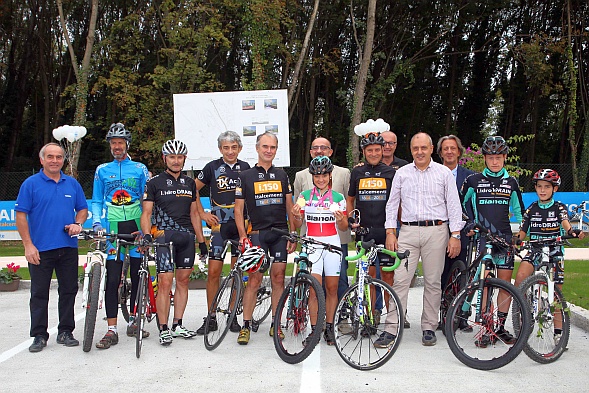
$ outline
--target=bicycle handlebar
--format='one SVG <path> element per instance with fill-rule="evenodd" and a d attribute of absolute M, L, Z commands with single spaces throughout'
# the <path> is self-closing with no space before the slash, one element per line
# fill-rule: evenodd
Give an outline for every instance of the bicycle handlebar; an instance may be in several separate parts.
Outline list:
<path fill-rule="evenodd" d="M 271 228 L 271 231 L 279 234 L 283 237 L 288 239 L 291 243 L 297 242 L 305 245 L 308 244 L 313 244 L 322 246 L 330 252 L 336 251 L 341 253 L 343 251 L 341 247 L 326 243 L 310 238 L 293 233 L 277 228 Z"/>
<path fill-rule="evenodd" d="M 522 242 L 521 248 L 524 249 L 541 246 L 547 245 L 548 246 L 557 246 L 565 244 L 567 239 L 575 239 L 578 237 L 570 235 L 566 234 L 566 235 L 559 236 L 552 238 L 547 238 L 531 240 L 526 241 Z"/>
<path fill-rule="evenodd" d="M 410 254 L 409 250 L 395 252 L 387 249 L 383 246 L 374 244 L 376 243 L 374 239 L 367 241 L 358 241 L 357 245 L 361 250 L 354 256 L 350 256 L 346 257 L 346 260 L 351 261 L 356 261 L 362 257 L 366 254 L 366 250 L 370 250 L 374 248 L 376 252 L 380 252 L 390 256 L 395 259 L 395 264 L 392 266 L 382 267 L 382 271 L 392 271 L 396 269 L 400 264 L 402 259 L 406 259 Z"/>
<path fill-rule="evenodd" d="M 113 241 L 117 239 L 134 241 L 137 236 L 130 234 L 124 234 L 108 233 L 98 234 L 91 230 L 83 230 L 76 236 L 82 240 L 94 240 L 92 239 L 101 240 L 109 240 Z"/>

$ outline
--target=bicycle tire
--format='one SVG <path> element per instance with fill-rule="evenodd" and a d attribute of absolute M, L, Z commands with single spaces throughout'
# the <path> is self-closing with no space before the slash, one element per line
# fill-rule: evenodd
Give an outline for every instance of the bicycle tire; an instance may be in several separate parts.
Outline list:
<path fill-rule="evenodd" d="M 218 347 L 223 340 L 229 330 L 232 321 L 236 314 L 239 302 L 241 302 L 242 292 L 241 276 L 236 271 L 232 271 L 222 282 L 214 298 L 206 317 L 205 324 L 204 343 L 207 350 L 211 351 Z M 214 313 L 217 324 L 217 330 L 209 330 L 209 325 L 211 321 L 211 314 Z"/>
<path fill-rule="evenodd" d="M 481 321 L 476 321 L 476 298 L 479 286 L 478 282 L 470 284 L 458 294 L 449 307 L 446 320 L 445 333 L 448 344 L 453 354 L 464 364 L 472 368 L 482 370 L 492 370 L 505 366 L 517 357 L 523 349 L 529 335 L 531 318 L 529 312 L 521 313 L 522 325 L 527 329 L 515 332 L 509 318 L 505 322 L 505 330 L 514 331 L 517 340 L 512 344 L 507 344 L 498 337 L 495 331 L 497 324 L 497 312 L 502 304 L 498 304 L 497 293 L 501 290 L 505 291 L 511 296 L 512 310 L 523 310 L 528 308 L 520 291 L 512 284 L 496 278 L 486 278 L 483 284 L 484 303 L 485 309 L 481 311 Z M 469 305 L 464 307 L 468 310 L 462 310 L 465 303 Z"/>
<path fill-rule="evenodd" d="M 446 315 L 449 307 L 452 301 L 457 295 L 467 284 L 466 266 L 464 262 L 460 260 L 455 260 L 448 271 L 447 281 L 442 292 L 440 307 L 440 320 L 442 331 L 445 334 Z"/>
<path fill-rule="evenodd" d="M 102 270 L 100 263 L 94 263 L 91 269 L 89 278 L 88 297 L 85 319 L 83 342 L 83 352 L 89 352 L 92 347 L 96 321 L 98 307 L 100 286 Z"/>
<path fill-rule="evenodd" d="M 543 274 L 536 274 L 527 278 L 521 283 L 519 288 L 522 293 L 526 303 L 530 306 L 532 330 L 526 343 L 523 350 L 529 358 L 539 363 L 546 364 L 553 362 L 560 358 L 565 351 L 569 341 L 571 320 L 569 308 L 560 288 L 555 285 L 554 290 L 554 300 L 551 305 L 548 299 L 548 282 L 547 277 Z M 562 318 L 562 332 L 558 341 L 555 340 L 554 332 L 556 316 L 552 314 L 559 311 L 556 310 L 562 310 L 561 314 Z M 517 333 L 521 327 L 520 313 L 512 312 L 514 327 Z"/>
<path fill-rule="evenodd" d="M 264 276 L 261 283 L 256 295 L 256 304 L 253 312 L 252 319 L 252 331 L 257 332 L 259 327 L 263 322 L 267 318 L 271 311 L 271 281 L 269 276 Z"/>
<path fill-rule="evenodd" d="M 130 306 L 131 285 L 130 281 L 127 279 L 127 275 L 130 263 L 128 256 L 126 256 L 122 268 L 122 282 L 119 288 L 118 295 L 118 302 L 120 306 L 121 312 L 126 322 L 129 322 L 131 304 Z"/>
<path fill-rule="evenodd" d="M 321 285 L 312 275 L 305 273 L 300 273 L 295 278 L 284 290 L 277 305 L 274 321 L 275 332 L 273 336 L 274 346 L 280 358 L 287 363 L 294 364 L 302 362 L 311 354 L 315 347 L 319 343 L 325 322 L 325 297 Z M 310 292 L 311 288 L 315 291 L 318 308 L 315 329 L 311 330 L 309 304 Z M 280 332 L 284 335 L 282 339 Z M 295 299 L 290 298 L 294 295 Z"/>
<path fill-rule="evenodd" d="M 144 328 L 146 317 L 146 312 L 148 305 L 149 297 L 147 285 L 150 285 L 148 277 L 146 273 L 140 273 L 136 299 L 135 320 L 137 326 L 135 335 L 136 341 L 136 346 L 135 350 L 137 358 L 140 358 L 141 354 Z"/>
<path fill-rule="evenodd" d="M 384 365 L 394 354 L 398 348 L 403 337 L 404 315 L 399 297 L 389 284 L 379 279 L 365 277 L 364 294 L 374 293 L 372 288 L 383 291 L 383 296 L 388 293 L 389 297 L 389 304 L 384 303 L 379 322 L 376 317 L 365 318 L 362 323 L 356 314 L 358 295 L 358 283 L 347 289 L 338 303 L 335 314 L 338 322 L 334 328 L 336 350 L 344 362 L 355 369 L 364 371 L 376 369 Z M 375 347 L 375 342 L 385 331 L 393 334 L 397 337 L 386 348 Z M 364 301 L 363 314 L 367 316 L 373 313 L 370 301 Z"/>

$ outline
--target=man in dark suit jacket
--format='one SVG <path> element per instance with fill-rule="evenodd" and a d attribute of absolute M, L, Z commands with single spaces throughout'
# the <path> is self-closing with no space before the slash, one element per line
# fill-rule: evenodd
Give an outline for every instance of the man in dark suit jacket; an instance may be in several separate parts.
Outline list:
<path fill-rule="evenodd" d="M 475 172 L 462 166 L 458 165 L 460 157 L 461 157 L 465 150 L 459 138 L 454 135 L 448 135 L 440 138 L 437 144 L 437 153 L 442 160 L 442 163 L 451 170 L 456 180 L 457 189 L 459 190 L 467 177 Z M 445 267 L 442 276 L 442 289 L 445 287 L 449 270 L 454 261 L 459 260 L 466 262 L 468 243 L 468 238 L 463 230 L 461 233 L 461 252 L 456 258 L 450 258 L 446 255 Z"/>

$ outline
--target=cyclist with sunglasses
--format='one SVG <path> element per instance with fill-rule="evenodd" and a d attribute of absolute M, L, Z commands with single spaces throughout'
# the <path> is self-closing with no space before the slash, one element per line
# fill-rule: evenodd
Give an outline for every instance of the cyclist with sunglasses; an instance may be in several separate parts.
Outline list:
<path fill-rule="evenodd" d="M 477 173 L 468 177 L 463 184 L 460 192 L 464 210 L 470 220 L 483 226 L 492 233 L 499 235 L 510 243 L 513 236 L 510 221 L 510 208 L 518 224 L 522 222 L 522 215 L 524 208 L 521 192 L 517 180 L 509 174 L 504 167 L 509 149 L 505 139 L 500 136 L 490 136 L 483 142 L 482 149 L 486 167 L 482 173 Z M 511 301 L 505 301 L 510 295 L 500 290 L 498 302 L 501 306 L 498 313 L 499 322 L 496 331 L 498 337 L 507 344 L 515 343 L 515 337 L 503 327 L 507 317 Z M 498 252 L 495 257 L 498 278 L 510 282 L 514 265 L 514 256 L 505 253 L 501 254 Z M 481 237 L 477 249 L 477 256 L 485 251 L 485 238 Z M 486 347 L 489 343 L 490 338 L 486 336 L 477 342 L 477 346 Z M 467 234 L 471 236 L 475 233 L 471 231 Z"/>

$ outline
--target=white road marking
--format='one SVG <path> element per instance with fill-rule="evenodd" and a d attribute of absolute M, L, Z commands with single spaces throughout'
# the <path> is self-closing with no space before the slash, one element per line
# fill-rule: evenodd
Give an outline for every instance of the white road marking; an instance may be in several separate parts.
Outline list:
<path fill-rule="evenodd" d="M 319 342 L 309 357 L 303 361 L 302 367 L 301 377 L 300 392 L 303 393 L 314 392 L 320 390 L 321 384 L 321 377 L 320 352 L 321 342 Z"/>
<path fill-rule="evenodd" d="M 33 338 L 31 338 L 0 354 L 0 363 L 4 362 L 17 354 L 27 349 L 33 343 Z M 52 335 L 56 334 L 58 330 L 58 326 L 54 326 L 48 330 L 50 336 L 50 340 Z M 77 322 L 85 317 L 85 311 L 75 316 L 75 321 Z"/>

